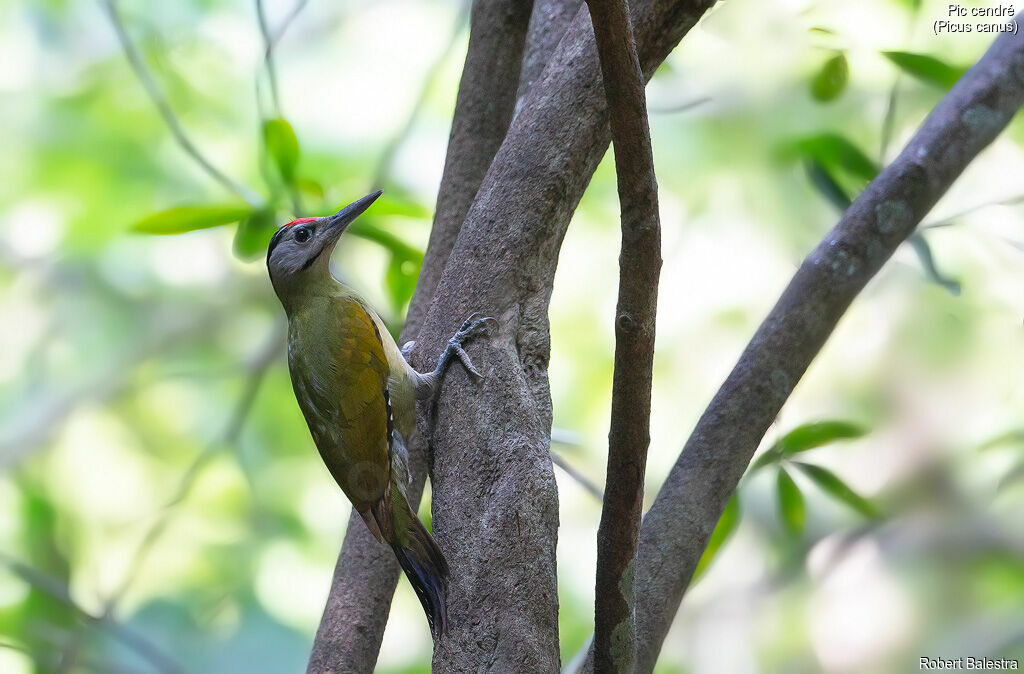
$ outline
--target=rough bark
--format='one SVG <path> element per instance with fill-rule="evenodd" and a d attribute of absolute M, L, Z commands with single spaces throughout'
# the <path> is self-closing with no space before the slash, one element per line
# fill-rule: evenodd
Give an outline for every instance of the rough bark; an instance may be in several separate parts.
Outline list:
<path fill-rule="evenodd" d="M 479 310 L 501 317 L 505 323 L 500 340 L 506 347 L 490 349 L 486 358 L 470 345 L 479 365 L 489 371 L 501 365 L 525 380 L 530 397 L 521 399 L 525 406 L 539 400 L 539 427 L 546 429 L 542 440 L 530 430 L 535 465 L 525 467 L 542 475 L 544 496 L 552 480 L 549 454 L 550 404 L 546 375 L 549 348 L 546 312 L 559 246 L 573 212 L 610 139 L 589 15 L 584 8 L 577 14 L 540 79 L 534 85 L 491 166 L 463 229 L 472 229 L 450 254 L 460 262 L 448 265 L 433 300 L 429 330 L 409 323 L 402 339 L 420 335 L 413 361 L 426 363 L 437 352 L 446 336 L 468 313 Z M 446 456 L 459 446 L 468 452 L 487 452 L 486 462 L 465 466 L 476 474 L 467 480 L 467 494 L 478 494 L 481 487 L 503 476 L 495 462 L 507 457 L 524 465 L 517 448 L 525 436 L 513 420 L 517 405 L 478 400 L 453 420 L 450 415 L 473 392 L 494 394 L 499 385 L 495 376 L 477 389 L 455 370 L 443 396 L 434 443 L 441 456 L 435 469 L 434 531 L 453 568 L 453 586 L 471 582 L 465 567 L 482 564 L 487 552 L 481 548 L 463 558 L 461 550 L 485 543 L 485 510 L 466 505 L 468 523 L 478 527 L 455 547 L 445 529 L 458 501 L 458 484 L 439 485 L 439 473 L 458 468 Z M 310 662 L 309 672 L 369 672 L 373 669 L 398 571 L 393 559 L 379 556 L 373 543 L 360 535 L 357 517 L 350 524 Z M 512 642 L 549 624 L 550 632 L 533 640 L 540 672 L 557 670 L 557 633 L 554 558 L 555 533 L 547 519 L 558 518 L 551 496 L 546 496 L 545 535 L 550 552 L 536 569 L 545 574 L 541 618 L 518 626 L 518 613 L 502 617 L 493 611 L 473 629 L 463 625 L 451 644 L 439 644 L 439 656 L 462 648 L 462 654 L 449 666 L 435 660 L 440 671 L 477 670 L 467 655 L 479 647 L 482 663 L 500 661 L 484 654 L 500 642 L 503 656 L 515 657 Z M 715 0 L 640 0 L 631 8 L 641 66 L 647 79 Z M 519 590 L 502 583 L 489 588 L 481 583 L 451 595 L 449 603 L 468 602 L 462 611 L 485 610 L 489 592 L 508 601 Z M 464 418 L 481 418 L 504 427 L 505 434 L 492 445 L 479 445 L 459 436 Z M 489 274 L 493 259 L 505 262 L 515 256 L 522 274 Z M 423 269 L 443 266 L 448 258 L 429 251 Z M 428 294 L 419 287 L 412 306 L 425 302 Z M 455 623 L 468 618 L 457 606 L 452 608 Z M 514 533 L 536 525 L 520 518 Z M 532 498 L 527 491 L 505 507 Z M 489 362 L 494 353 L 505 354 L 501 363 Z M 513 388 L 506 392 L 510 400 L 524 391 Z M 516 549 L 512 558 L 522 560 L 526 553 Z M 497 567 L 505 548 L 493 554 Z M 536 455 L 536 443 L 543 444 L 543 457 Z M 486 502 L 502 505 L 496 497 Z"/>
<path fill-rule="evenodd" d="M 535 0 L 529 26 L 520 78 L 517 99 L 520 103 L 529 89 L 540 76 L 568 27 L 580 8 L 583 0 Z"/>
<path fill-rule="evenodd" d="M 1024 38 L 1008 34 L 1001 37 L 934 110 L 898 157 L 873 181 L 804 262 L 754 336 L 696 426 L 642 525 L 636 572 L 638 660 L 637 671 L 650 672 L 708 538 L 766 430 L 854 298 L 909 235 L 972 159 L 1001 132 L 1024 102 Z"/>
<path fill-rule="evenodd" d="M 595 601 L 595 671 L 630 673 L 635 655 L 635 639 L 633 571 L 642 510 L 646 461 L 650 438 L 650 417 L 658 286 L 661 265 L 660 234 L 657 188 L 646 106 L 645 84 L 639 64 L 626 0 L 587 0 L 593 23 L 610 120 L 617 178 L 622 235 L 618 300 L 615 321 L 616 338 L 605 496 L 597 539 L 597 563 Z"/>
<path fill-rule="evenodd" d="M 400 341 L 414 340 L 463 218 L 513 115 L 521 59 L 531 2 L 522 0 L 491 2 L 476 0 L 472 10 L 469 45 L 459 91 L 435 219 L 421 273 Z M 315 637 L 307 673 L 372 672 L 377 659 L 400 569 L 390 549 L 375 542 L 357 514 L 353 512 L 350 516 L 322 619 Z M 427 470 L 422 436 L 409 443 L 410 469 L 414 478 L 408 493 L 411 506 L 417 508 L 422 496 Z"/>
<path fill-rule="evenodd" d="M 581 8 L 538 81 L 530 89 L 487 173 L 453 248 L 417 343 L 417 353 L 433 354 L 465 315 L 478 310 L 500 318 L 502 332 L 485 350 L 478 341 L 469 350 L 488 378 L 481 386 L 473 385 L 460 373 L 448 379 L 439 406 L 432 469 L 434 529 L 453 570 L 449 594 L 450 630 L 435 645 L 434 667 L 439 671 L 557 671 L 559 665 L 555 557 L 558 510 L 549 450 L 551 411 L 547 377 L 549 346 L 547 311 L 558 251 L 572 213 L 609 141 L 608 119 L 589 14 Z M 647 77 L 711 3 L 646 1 L 633 8 L 639 53 Z"/>
<path fill-rule="evenodd" d="M 459 230 L 495 153 L 503 140 L 515 110 L 525 41 L 534 0 L 475 0 L 471 11 L 470 40 L 458 93 L 431 233 L 422 268 L 407 316 L 404 331 L 413 336 L 417 334 Z"/>

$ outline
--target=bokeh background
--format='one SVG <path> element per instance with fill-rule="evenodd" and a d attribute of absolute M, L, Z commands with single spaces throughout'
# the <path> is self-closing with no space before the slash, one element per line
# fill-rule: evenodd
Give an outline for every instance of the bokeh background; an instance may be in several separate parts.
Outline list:
<path fill-rule="evenodd" d="M 4 0 L 0 4 L 0 652 L 0 672 L 280 673 L 303 670 L 347 519 L 348 505 L 319 461 L 291 392 L 284 361 L 283 318 L 260 256 L 274 227 L 299 214 L 324 214 L 379 186 L 387 193 L 338 248 L 335 271 L 367 297 L 398 331 L 426 241 L 467 37 L 466 6 L 455 0 L 265 0 L 275 78 L 268 77 L 257 5 L 243 0 L 121 1 L 118 14 L 145 72 L 132 71 L 104 1 Z M 1024 657 L 1024 330 L 1024 125 L 1018 120 L 971 168 L 856 302 L 767 435 L 758 467 L 744 479 L 663 650 L 659 672 L 916 672 L 920 656 Z M 948 3 L 907 0 L 729 0 L 713 10 L 657 72 L 648 90 L 661 196 L 664 252 L 647 494 L 649 503 L 702 410 L 797 266 L 882 162 L 890 160 L 959 73 L 981 55 L 991 35 L 934 35 Z M 555 455 L 601 488 L 611 385 L 618 240 L 614 169 L 606 158 L 591 184 L 565 240 L 551 307 Z M 556 468 L 560 491 L 560 636 L 567 664 L 591 633 L 599 501 L 577 480 Z M 400 582 L 378 665 L 381 672 L 429 672 L 430 639 L 414 593 Z M 156 87 L 191 143 L 226 179 L 218 181 L 189 157 L 146 92 Z"/>

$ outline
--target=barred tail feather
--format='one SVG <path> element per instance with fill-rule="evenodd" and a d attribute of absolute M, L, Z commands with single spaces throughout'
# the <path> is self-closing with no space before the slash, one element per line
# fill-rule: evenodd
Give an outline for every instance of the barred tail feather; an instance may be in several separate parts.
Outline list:
<path fill-rule="evenodd" d="M 423 606 L 431 631 L 435 638 L 447 631 L 446 593 L 448 586 L 449 568 L 444 556 L 434 540 L 415 514 L 410 511 L 405 535 L 400 537 L 404 541 L 404 545 L 395 540 L 390 543 L 397 558 Z"/>

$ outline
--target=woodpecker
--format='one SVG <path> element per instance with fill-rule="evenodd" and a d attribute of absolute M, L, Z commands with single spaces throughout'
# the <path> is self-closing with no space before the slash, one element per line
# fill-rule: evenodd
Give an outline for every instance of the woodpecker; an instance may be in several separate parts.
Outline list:
<path fill-rule="evenodd" d="M 271 282 L 288 318 L 288 361 L 293 390 L 315 444 L 327 468 L 375 538 L 389 544 L 419 598 L 435 638 L 447 628 L 446 596 L 449 568 L 441 550 L 410 507 L 406 495 L 409 475 L 405 442 L 416 429 L 416 401 L 433 399 L 450 364 L 458 359 L 476 381 L 482 379 L 462 347 L 466 340 L 492 318 L 471 315 L 447 344 L 433 372 L 419 373 L 410 365 L 379 317 L 358 294 L 337 280 L 330 271 L 329 260 L 340 235 L 382 194 L 379 190 L 356 201 L 331 216 L 297 219 L 277 229 L 268 246 L 267 264 Z"/>

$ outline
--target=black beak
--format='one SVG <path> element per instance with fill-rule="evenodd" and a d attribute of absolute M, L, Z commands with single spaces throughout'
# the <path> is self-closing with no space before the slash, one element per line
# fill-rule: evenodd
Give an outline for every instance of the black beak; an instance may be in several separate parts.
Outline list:
<path fill-rule="evenodd" d="M 325 230 L 329 235 L 332 240 L 336 240 L 347 227 L 360 215 L 367 210 L 370 205 L 382 194 L 382 191 L 378 190 L 355 201 L 343 208 L 335 214 L 326 218 L 326 226 Z"/>

